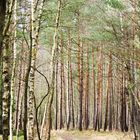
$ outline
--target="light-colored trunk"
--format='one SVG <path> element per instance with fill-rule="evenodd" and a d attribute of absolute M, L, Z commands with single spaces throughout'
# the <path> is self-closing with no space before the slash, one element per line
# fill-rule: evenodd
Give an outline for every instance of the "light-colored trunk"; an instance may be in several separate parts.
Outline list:
<path fill-rule="evenodd" d="M 13 111 L 14 97 L 15 83 L 15 76 L 16 62 L 16 22 L 17 18 L 16 15 L 17 17 L 16 12 L 16 8 L 17 4 L 16 0 L 15 0 L 14 11 L 14 35 L 13 50 L 13 63 L 12 70 L 11 83 L 10 96 L 11 94 L 10 101 L 10 119 L 9 123 L 10 129 L 10 140 L 13 140 Z"/>
<path fill-rule="evenodd" d="M 52 55 L 50 67 L 51 72 L 50 76 L 52 77 L 50 77 L 51 81 L 50 86 L 51 90 L 50 88 L 49 98 L 48 111 L 47 123 L 48 123 L 46 131 L 46 140 L 50 140 L 50 133 L 51 125 L 50 127 L 51 123 L 51 110 L 53 98 L 54 93 L 55 77 L 55 68 L 57 56 L 56 52 L 57 50 L 57 38 L 58 34 L 59 24 L 61 9 L 61 0 L 58 0 L 58 7 L 56 16 L 56 20 L 55 25 L 56 25 L 53 38 L 53 42 Z"/>
<path fill-rule="evenodd" d="M 35 68 L 36 52 L 36 42 L 35 38 L 36 40 L 35 35 L 35 26 L 34 22 L 35 24 L 34 9 L 34 0 L 32 0 L 31 3 L 31 45 L 32 49 L 31 56 L 31 64 L 30 77 L 29 81 L 30 81 L 29 98 L 29 99 L 28 103 L 29 102 L 28 106 L 29 110 L 28 119 L 28 127 L 27 132 L 28 130 L 28 140 L 33 140 L 34 138 L 34 87 L 35 73 L 34 66 Z"/>
<path fill-rule="evenodd" d="M 44 135 L 43 134 L 44 126 L 46 117 L 47 109 L 47 104 L 45 105 L 44 114 L 43 116 L 41 128 L 40 136 L 42 139 Z"/>
<path fill-rule="evenodd" d="M 10 32 L 9 30 L 11 25 L 11 21 L 13 12 L 12 9 L 13 11 L 14 3 L 16 1 L 12 0 L 9 0 L 7 3 L 7 11 L 5 24 L 3 34 L 4 39 L 3 42 L 3 76 L 2 74 L 3 78 L 3 95 L 2 99 L 3 101 L 2 106 L 3 110 L 2 115 L 3 121 L 2 119 L 3 123 L 3 135 L 2 139 L 4 140 L 8 140 L 9 132 L 9 115 L 10 99 L 10 61 L 9 63 L 10 59 L 10 45 L 11 45 L 9 32 Z"/>
<path fill-rule="evenodd" d="M 9 40 L 7 37 L 5 40 L 4 50 L 3 48 L 3 99 L 2 97 L 3 103 L 3 110 L 2 114 L 3 122 L 3 140 L 8 140 L 9 130 L 9 109 L 10 93 L 10 82 L 9 67 L 9 44 L 7 43 L 6 42 L 9 42 Z"/>

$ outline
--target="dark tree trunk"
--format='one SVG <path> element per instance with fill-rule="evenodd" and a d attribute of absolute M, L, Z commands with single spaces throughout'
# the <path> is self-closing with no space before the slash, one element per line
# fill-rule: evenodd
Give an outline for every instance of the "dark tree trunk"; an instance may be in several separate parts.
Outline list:
<path fill-rule="evenodd" d="M 121 118 L 120 123 L 121 129 L 124 133 L 124 131 L 128 131 L 128 127 L 126 121 L 126 97 L 125 93 L 127 90 L 124 85 L 125 85 L 125 77 L 123 73 L 122 74 L 122 86 L 121 99 L 121 113 L 120 120 Z"/>
<path fill-rule="evenodd" d="M 5 22 L 6 7 L 6 0 L 1 0 L 0 3 L 0 134 L 2 134 L 2 53 L 3 47 L 2 49 L 3 35 L 3 30 Z"/>
<path fill-rule="evenodd" d="M 81 51 L 80 56 L 80 81 L 79 94 L 80 94 L 79 97 L 80 95 L 79 100 L 80 104 L 79 105 L 79 110 L 80 108 L 79 112 L 80 110 L 79 114 L 80 112 L 79 117 L 79 130 L 82 131 L 82 115 L 83 111 L 82 110 L 83 96 L 83 45 L 79 46 L 81 47 L 80 51 L 81 49 L 80 53 Z"/>

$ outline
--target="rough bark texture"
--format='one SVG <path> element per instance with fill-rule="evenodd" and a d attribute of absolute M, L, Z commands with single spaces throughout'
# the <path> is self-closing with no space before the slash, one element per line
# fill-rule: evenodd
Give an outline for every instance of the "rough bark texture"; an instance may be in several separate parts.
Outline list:
<path fill-rule="evenodd" d="M 56 66 L 56 72 L 55 77 L 56 75 L 55 86 L 56 84 L 55 89 L 55 108 L 56 106 L 55 111 L 55 130 L 59 129 L 58 128 L 58 61 L 57 59 Z M 57 54 L 58 52 L 58 46 L 57 48 Z"/>
<path fill-rule="evenodd" d="M 2 134 L 2 49 L 3 35 L 3 30 L 5 22 L 4 23 L 5 19 L 6 7 L 6 0 L 1 0 L 0 3 L 0 80 L 1 78 L 0 83 L 0 134 Z"/>
<path fill-rule="evenodd" d="M 7 37 L 9 36 L 5 37 L 3 45 L 4 49 L 3 50 L 3 99 L 2 97 L 3 103 L 2 105 L 3 109 L 2 115 L 3 127 L 3 140 L 8 140 L 9 132 L 9 115 L 10 99 L 10 82 L 9 67 L 9 42 L 8 44 L 9 40 L 9 37 Z"/>
<path fill-rule="evenodd" d="M 106 108 L 105 117 L 104 130 L 106 130 L 109 125 L 109 116 L 110 112 L 109 114 L 110 108 L 109 110 L 110 101 L 111 87 L 111 83 L 112 69 L 112 54 L 110 53 L 109 59 L 108 72 L 108 76 L 106 90 Z"/>
<path fill-rule="evenodd" d="M 10 140 L 13 140 L 13 108 L 14 102 L 15 88 L 15 79 L 16 65 L 16 58 L 17 54 L 15 53 L 17 53 L 16 48 L 17 50 L 16 45 L 16 24 L 17 16 L 16 11 L 17 5 L 17 1 L 15 0 L 14 8 L 13 17 L 14 23 L 13 27 L 14 25 L 13 38 L 14 38 L 13 41 L 13 54 L 12 69 L 11 79 L 10 83 L 11 81 L 10 90 L 10 123 L 9 121 L 10 127 Z"/>
<path fill-rule="evenodd" d="M 96 78 L 96 74 L 95 71 L 96 73 L 95 68 L 95 57 L 94 48 L 92 48 L 92 64 L 93 62 L 92 66 L 93 70 L 92 72 L 93 76 L 92 74 L 93 78 L 93 85 L 94 91 L 93 89 L 94 99 L 94 104 L 93 113 L 94 111 L 93 118 L 93 128 L 95 128 L 96 119 L 97 111 L 97 106 L 96 108 L 97 103 L 95 102 L 97 102 L 96 97 L 97 99 L 96 90 L 96 80 L 95 82 Z"/>
<path fill-rule="evenodd" d="M 89 124 L 89 49 L 87 46 L 87 53 L 86 56 L 87 54 L 86 58 L 87 56 L 86 60 L 87 58 L 86 62 L 87 60 L 86 65 L 86 81 L 85 94 L 85 128 L 87 131 Z"/>
<path fill-rule="evenodd" d="M 30 45 L 31 49 L 31 64 L 30 77 L 29 81 L 30 79 L 30 83 L 29 87 L 30 85 L 29 93 L 28 110 L 29 108 L 28 112 L 29 110 L 28 117 L 28 130 L 27 128 L 28 134 L 28 140 L 33 140 L 34 138 L 34 86 L 35 72 L 34 67 L 35 69 L 36 52 L 36 48 L 37 44 L 36 45 L 36 40 L 35 33 L 36 35 L 35 29 L 36 31 L 35 25 L 34 10 L 34 1 L 32 1 L 31 4 L 31 47 Z"/>
<path fill-rule="evenodd" d="M 98 60 L 99 59 L 98 64 L 97 68 L 98 66 L 97 79 L 97 113 L 95 126 L 95 130 L 101 131 L 100 130 L 100 126 L 101 112 L 101 85 L 102 79 L 101 70 L 102 72 L 101 65 L 101 47 L 99 50 L 99 56 Z"/>

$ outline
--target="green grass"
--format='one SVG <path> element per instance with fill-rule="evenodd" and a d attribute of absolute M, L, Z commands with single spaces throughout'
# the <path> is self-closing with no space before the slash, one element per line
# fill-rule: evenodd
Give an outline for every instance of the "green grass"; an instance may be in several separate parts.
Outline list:
<path fill-rule="evenodd" d="M 23 136 L 19 136 L 19 140 L 24 140 Z M 15 137 L 14 135 L 13 140 L 16 140 L 16 136 Z M 2 136 L 0 136 L 0 140 L 2 140 Z"/>

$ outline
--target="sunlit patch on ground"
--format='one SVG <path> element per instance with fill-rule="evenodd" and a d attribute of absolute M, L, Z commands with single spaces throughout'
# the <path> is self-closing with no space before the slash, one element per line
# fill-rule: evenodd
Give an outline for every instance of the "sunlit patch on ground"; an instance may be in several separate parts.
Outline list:
<path fill-rule="evenodd" d="M 128 133 L 116 132 L 112 131 L 114 132 L 97 132 L 90 130 L 79 132 L 78 130 L 70 131 L 60 130 L 62 131 L 57 130 L 59 131 L 52 131 L 52 136 L 51 140 L 133 140 L 133 134 L 129 132 Z"/>

